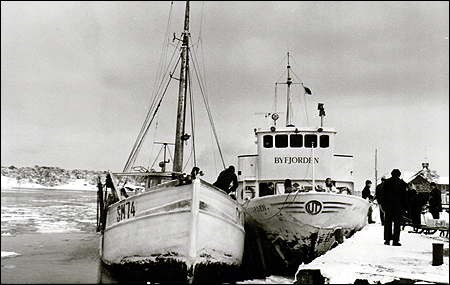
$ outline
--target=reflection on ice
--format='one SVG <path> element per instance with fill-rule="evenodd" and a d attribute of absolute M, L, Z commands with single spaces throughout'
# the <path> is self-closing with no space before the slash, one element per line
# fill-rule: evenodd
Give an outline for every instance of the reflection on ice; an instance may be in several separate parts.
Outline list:
<path fill-rule="evenodd" d="M 20 255 L 20 254 L 13 252 L 1 251 L 1 256 L 2 260 L 4 258 L 10 258 Z"/>

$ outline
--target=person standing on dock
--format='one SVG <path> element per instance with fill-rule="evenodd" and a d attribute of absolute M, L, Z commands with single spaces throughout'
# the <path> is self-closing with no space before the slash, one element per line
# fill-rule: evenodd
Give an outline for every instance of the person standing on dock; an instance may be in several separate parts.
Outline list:
<path fill-rule="evenodd" d="M 401 246 L 400 242 L 400 233 L 402 221 L 402 216 L 407 208 L 407 183 L 400 178 L 401 174 L 400 169 L 393 169 L 391 173 L 391 177 L 384 182 L 382 200 L 381 206 L 385 214 L 384 235 L 385 245 L 389 245 L 392 239 L 394 246 Z"/>
<path fill-rule="evenodd" d="M 375 195 L 375 197 L 374 200 L 375 198 L 380 206 L 382 199 L 383 186 L 385 181 L 386 181 L 386 177 L 384 175 L 381 179 L 381 183 L 376 186 Z M 384 226 L 384 213 L 381 207 L 380 208 L 380 218 L 382 226 Z"/>
<path fill-rule="evenodd" d="M 439 189 L 437 187 L 435 182 L 431 182 L 430 185 L 432 189 L 430 192 L 429 205 L 429 211 L 432 215 L 434 220 L 435 219 L 439 219 L 440 212 L 442 211 L 442 206 L 441 193 Z"/>
<path fill-rule="evenodd" d="M 372 218 L 372 211 L 373 213 L 372 205 L 373 197 L 371 194 L 370 188 L 372 184 L 373 183 L 369 180 L 366 180 L 364 189 L 362 191 L 362 198 L 364 199 L 368 199 L 371 204 L 370 205 L 368 212 L 368 223 L 371 224 L 375 223 Z"/>

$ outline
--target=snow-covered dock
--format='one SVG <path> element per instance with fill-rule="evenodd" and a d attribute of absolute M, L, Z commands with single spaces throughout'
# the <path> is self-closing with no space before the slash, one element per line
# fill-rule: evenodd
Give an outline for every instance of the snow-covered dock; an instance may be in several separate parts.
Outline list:
<path fill-rule="evenodd" d="M 295 284 L 310 284 L 307 280 L 313 281 L 311 274 L 320 272 L 319 278 L 325 283 L 334 284 L 354 284 L 357 280 L 372 284 L 377 283 L 385 284 L 396 280 L 401 281 L 409 280 L 413 282 L 449 284 L 449 239 L 440 235 L 439 231 L 431 235 L 408 232 L 413 229 L 407 225 L 402 231 L 400 237 L 401 246 L 384 245 L 383 234 L 383 227 L 379 221 L 374 224 L 370 224 L 333 249 L 309 263 L 300 265 L 296 277 Z M 443 243 L 443 265 L 433 266 L 433 243 Z M 440 213 L 445 216 L 448 220 L 448 213 Z M 314 284 L 317 284 L 316 276 Z"/>

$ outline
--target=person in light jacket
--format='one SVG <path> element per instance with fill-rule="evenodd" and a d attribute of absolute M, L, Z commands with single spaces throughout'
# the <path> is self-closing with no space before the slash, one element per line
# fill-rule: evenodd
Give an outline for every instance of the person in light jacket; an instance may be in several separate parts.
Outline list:
<path fill-rule="evenodd" d="M 371 203 L 368 212 L 368 223 L 371 224 L 375 223 L 372 218 L 372 211 L 373 213 L 372 205 L 373 197 L 371 194 L 370 188 L 372 184 L 373 183 L 369 180 L 366 180 L 364 189 L 362 191 L 362 198 L 369 201 Z"/>

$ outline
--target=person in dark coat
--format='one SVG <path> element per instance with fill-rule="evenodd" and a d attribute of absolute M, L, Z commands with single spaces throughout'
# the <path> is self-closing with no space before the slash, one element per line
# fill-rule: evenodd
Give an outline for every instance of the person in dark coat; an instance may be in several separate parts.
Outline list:
<path fill-rule="evenodd" d="M 432 189 L 430 192 L 429 205 L 429 211 L 432 215 L 434 220 L 435 219 L 439 219 L 440 212 L 442 212 L 442 208 L 441 191 L 437 188 L 436 183 L 432 182 L 431 181 L 430 187 L 431 185 Z"/>
<path fill-rule="evenodd" d="M 228 194 L 231 192 L 233 192 L 237 189 L 238 185 L 237 177 L 235 173 L 235 167 L 231 164 L 229 167 L 221 172 L 220 173 L 217 179 L 214 183 L 215 186 L 223 190 Z M 231 182 L 232 186 L 230 187 Z"/>
<path fill-rule="evenodd" d="M 417 230 L 421 225 L 421 219 L 422 209 L 424 205 L 426 205 L 428 198 L 426 194 L 421 192 L 417 192 L 414 190 L 410 190 L 407 192 L 412 192 L 411 199 L 410 197 L 409 203 L 410 215 L 411 217 L 414 230 Z"/>
<path fill-rule="evenodd" d="M 285 193 L 291 193 L 293 190 L 292 183 L 290 179 L 286 179 L 284 183 Z"/>
<path fill-rule="evenodd" d="M 393 169 L 391 173 L 391 178 L 386 180 L 383 186 L 383 193 L 381 206 L 385 214 L 384 235 L 385 244 L 389 246 L 391 239 L 394 246 L 401 246 L 400 242 L 400 233 L 403 213 L 407 210 L 407 183 L 400 178 L 401 172 L 397 169 Z"/>
<path fill-rule="evenodd" d="M 369 180 L 366 180 L 365 182 L 365 186 L 363 190 L 362 191 L 362 198 L 365 199 L 369 198 L 370 201 L 373 198 L 371 194 L 370 188 L 372 184 L 373 183 Z"/>
<path fill-rule="evenodd" d="M 386 182 L 386 177 L 383 176 L 381 179 L 381 183 L 376 186 L 375 194 L 375 198 L 373 199 L 376 199 L 379 205 L 381 204 L 383 187 L 385 180 Z M 384 213 L 381 207 L 380 208 L 380 218 L 382 226 L 384 226 Z"/>
<path fill-rule="evenodd" d="M 369 202 L 372 202 L 373 198 L 373 197 L 371 194 L 370 188 L 372 184 L 373 183 L 369 180 L 366 180 L 364 189 L 362 191 L 362 198 L 367 200 L 368 198 Z M 372 216 L 373 209 L 372 208 L 372 204 L 371 204 L 368 211 L 368 223 L 371 224 L 375 223 L 375 221 L 373 221 Z"/>

